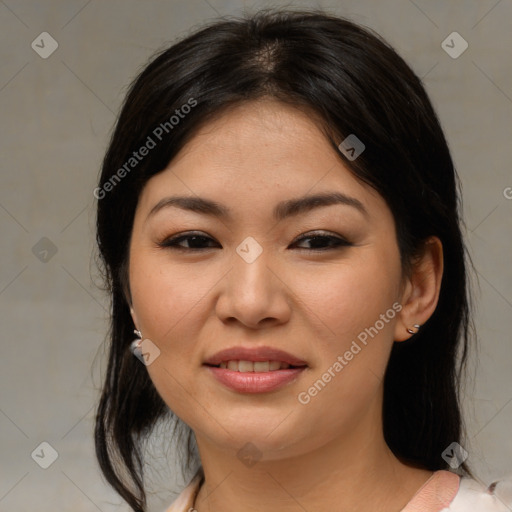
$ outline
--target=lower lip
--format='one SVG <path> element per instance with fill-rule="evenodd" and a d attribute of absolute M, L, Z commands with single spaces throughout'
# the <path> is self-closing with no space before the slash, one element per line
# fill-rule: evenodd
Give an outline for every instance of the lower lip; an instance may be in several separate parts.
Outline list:
<path fill-rule="evenodd" d="M 277 390 L 296 379 L 306 368 L 306 367 L 277 370 L 266 372 L 242 372 L 211 366 L 206 366 L 207 368 L 217 380 L 232 390 L 243 393 L 263 393 Z"/>

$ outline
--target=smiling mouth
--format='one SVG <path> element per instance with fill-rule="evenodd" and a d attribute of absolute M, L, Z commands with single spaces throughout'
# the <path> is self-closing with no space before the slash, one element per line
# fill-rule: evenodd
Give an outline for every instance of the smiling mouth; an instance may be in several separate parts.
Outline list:
<path fill-rule="evenodd" d="M 243 373 L 254 372 L 270 372 L 280 370 L 304 368 L 307 365 L 298 366 L 294 366 L 284 362 L 278 361 L 259 361 L 257 362 L 245 360 L 230 360 L 228 361 L 222 361 L 219 365 L 207 364 L 205 365 L 207 366 L 236 371 Z"/>

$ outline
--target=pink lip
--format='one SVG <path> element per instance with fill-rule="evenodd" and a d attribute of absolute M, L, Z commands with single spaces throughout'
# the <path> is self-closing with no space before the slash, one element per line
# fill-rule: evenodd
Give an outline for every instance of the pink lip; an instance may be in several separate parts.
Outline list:
<path fill-rule="evenodd" d="M 284 369 L 265 372 L 241 372 L 220 368 L 213 366 L 205 366 L 218 381 L 237 392 L 246 393 L 262 393 L 277 390 L 297 378 L 300 373 L 304 371 L 306 367 Z"/>
<path fill-rule="evenodd" d="M 270 347 L 256 347 L 252 348 L 236 347 L 232 347 L 221 351 L 208 358 L 204 363 L 207 365 L 219 365 L 222 361 L 237 360 L 241 360 L 257 362 L 268 361 L 278 361 L 287 363 L 293 366 L 307 366 L 306 362 L 299 359 L 288 353 L 278 349 Z M 275 373 L 276 373 L 283 370 L 276 370 Z"/>

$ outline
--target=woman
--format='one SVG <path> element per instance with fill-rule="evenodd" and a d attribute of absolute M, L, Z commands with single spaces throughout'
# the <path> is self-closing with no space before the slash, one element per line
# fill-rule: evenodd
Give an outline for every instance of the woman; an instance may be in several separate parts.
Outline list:
<path fill-rule="evenodd" d="M 457 177 L 442 130 L 419 79 L 394 51 L 375 34 L 350 22 L 319 12 L 264 11 L 246 19 L 215 22 L 162 52 L 144 69 L 129 91 L 106 154 L 98 188 L 97 239 L 112 300 L 109 364 L 96 420 L 96 452 L 103 474 L 134 511 L 145 511 L 142 445 L 159 419 L 178 418 L 189 434 L 187 448 L 198 450 L 200 464 L 196 475 L 169 511 L 353 511 L 502 511 L 506 505 L 472 479 L 466 460 L 458 387 L 472 330 L 464 246 L 460 228 Z"/>

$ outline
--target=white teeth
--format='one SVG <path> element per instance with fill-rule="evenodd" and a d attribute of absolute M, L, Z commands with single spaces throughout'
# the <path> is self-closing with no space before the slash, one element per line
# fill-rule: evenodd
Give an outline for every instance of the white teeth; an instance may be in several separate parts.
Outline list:
<path fill-rule="evenodd" d="M 281 365 L 282 364 L 278 361 L 271 361 L 269 364 L 269 371 L 276 370 L 280 369 Z"/>
<path fill-rule="evenodd" d="M 254 362 L 253 367 L 255 372 L 268 372 L 269 370 L 270 362 L 268 361 L 264 362 Z"/>
<path fill-rule="evenodd" d="M 254 371 L 254 363 L 249 361 L 244 361 L 242 360 L 238 362 L 238 371 L 241 372 L 247 372 Z"/>
<path fill-rule="evenodd" d="M 278 361 L 268 361 L 256 362 L 241 360 L 228 360 L 220 363 L 220 368 L 228 369 L 233 371 L 246 372 L 265 372 L 277 370 L 282 369 L 286 369 L 291 366 L 287 363 L 282 362 Z"/>

